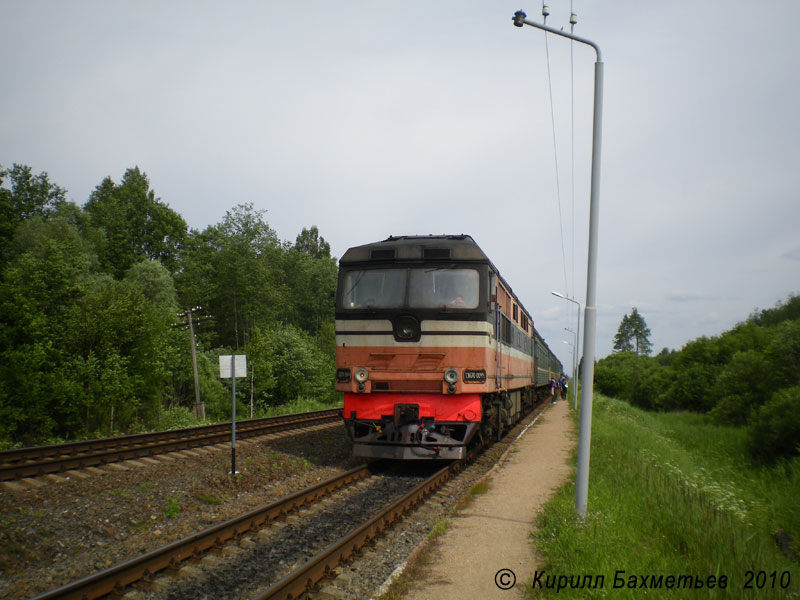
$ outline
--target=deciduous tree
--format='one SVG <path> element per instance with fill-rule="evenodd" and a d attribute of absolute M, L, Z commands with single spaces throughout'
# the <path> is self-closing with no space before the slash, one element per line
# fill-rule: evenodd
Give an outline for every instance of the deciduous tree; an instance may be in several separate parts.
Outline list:
<path fill-rule="evenodd" d="M 84 207 L 90 217 L 92 225 L 101 229 L 106 237 L 98 250 L 104 269 L 119 280 L 133 264 L 146 259 L 158 260 L 173 273 L 178 268 L 178 252 L 187 235 L 187 226 L 182 217 L 157 198 L 150 188 L 147 176 L 137 167 L 126 171 L 119 186 L 108 176 L 97 186 Z"/>
<path fill-rule="evenodd" d="M 47 173 L 42 172 L 38 175 L 33 175 L 30 167 L 24 165 L 14 164 L 11 169 L 0 169 L 0 256 L 13 237 L 16 230 L 20 223 L 35 216 L 46 216 L 55 210 L 66 201 L 66 190 L 50 182 Z"/>
<path fill-rule="evenodd" d="M 302 232 L 297 237 L 293 249 L 311 256 L 314 258 L 330 258 L 330 245 L 324 238 L 320 236 L 318 228 L 314 225 L 309 229 L 303 228 Z"/>

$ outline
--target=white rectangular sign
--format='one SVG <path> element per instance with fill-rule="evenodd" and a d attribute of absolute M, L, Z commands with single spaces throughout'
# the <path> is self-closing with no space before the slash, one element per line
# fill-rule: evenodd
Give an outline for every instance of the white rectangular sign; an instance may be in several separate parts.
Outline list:
<path fill-rule="evenodd" d="M 232 355 L 220 355 L 219 357 L 220 377 L 223 378 L 232 378 Z M 243 378 L 247 376 L 246 355 L 233 355 L 234 361 L 235 377 L 239 378 Z"/>

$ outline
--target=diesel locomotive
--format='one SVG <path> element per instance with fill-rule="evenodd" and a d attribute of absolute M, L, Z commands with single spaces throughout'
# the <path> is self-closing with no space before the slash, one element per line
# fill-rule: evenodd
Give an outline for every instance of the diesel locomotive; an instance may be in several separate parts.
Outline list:
<path fill-rule="evenodd" d="M 534 327 L 533 320 L 498 270 L 469 235 L 401 236 L 351 248 L 341 257 L 336 302 L 336 389 L 345 393 L 343 415 L 356 456 L 402 459 L 464 459 L 468 448 L 497 439 L 534 405 L 537 395 L 547 391 L 550 378 L 559 376 L 563 367 Z"/>

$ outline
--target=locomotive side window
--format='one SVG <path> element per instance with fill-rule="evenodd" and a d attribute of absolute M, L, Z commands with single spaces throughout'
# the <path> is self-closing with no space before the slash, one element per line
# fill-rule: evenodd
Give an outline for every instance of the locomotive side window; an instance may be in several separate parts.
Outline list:
<path fill-rule="evenodd" d="M 475 269 L 437 269 L 411 269 L 409 283 L 409 308 L 452 308 L 473 309 L 478 307 L 479 299 L 479 272 Z"/>
<path fill-rule="evenodd" d="M 343 308 L 355 309 L 364 308 L 399 308 L 403 306 L 406 281 L 406 271 L 402 269 L 374 269 L 370 270 L 349 271 L 344 278 L 344 293 L 342 297 Z"/>

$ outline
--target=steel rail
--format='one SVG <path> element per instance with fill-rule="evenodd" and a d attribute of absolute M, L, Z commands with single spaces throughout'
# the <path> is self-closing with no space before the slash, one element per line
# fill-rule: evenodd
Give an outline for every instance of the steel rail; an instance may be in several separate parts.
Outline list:
<path fill-rule="evenodd" d="M 315 501 L 344 486 L 370 476 L 375 463 L 352 469 L 342 474 L 263 506 L 237 517 L 142 555 L 123 562 L 50 591 L 36 596 L 30 600 L 92 600 L 112 593 L 143 579 L 148 579 L 161 570 L 176 566 L 182 561 L 192 557 L 199 557 L 211 548 L 219 547 L 229 540 L 255 530 L 274 520 Z"/>
<path fill-rule="evenodd" d="M 264 592 L 254 597 L 253 600 L 294 600 L 313 590 L 320 581 L 329 576 L 335 567 L 345 562 L 362 548 L 380 535 L 390 526 L 401 519 L 405 513 L 416 507 L 418 503 L 434 491 L 464 466 L 459 462 L 444 467 L 350 533 L 333 543 L 320 553 L 280 580 Z"/>
<path fill-rule="evenodd" d="M 183 429 L 94 440 L 49 446 L 20 449 L 0 452 L 0 482 L 121 461 L 226 442 L 230 439 L 231 423 Z M 245 439 L 317 424 L 334 421 L 341 417 L 341 408 L 245 421 L 237 424 L 237 438 Z"/>

